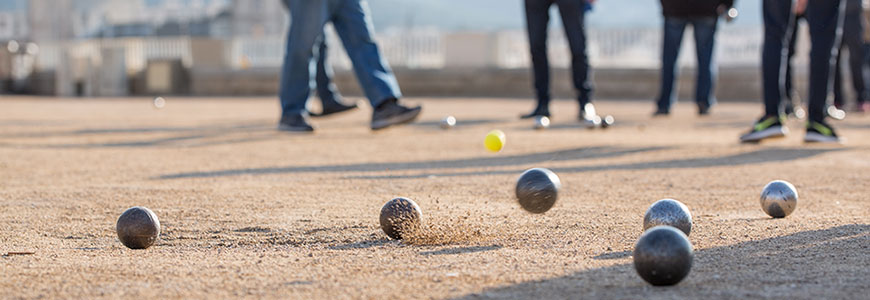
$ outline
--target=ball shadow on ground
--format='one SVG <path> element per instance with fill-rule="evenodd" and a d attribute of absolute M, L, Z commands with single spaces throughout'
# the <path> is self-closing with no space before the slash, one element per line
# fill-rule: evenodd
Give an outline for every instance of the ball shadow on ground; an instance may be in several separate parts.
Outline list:
<path fill-rule="evenodd" d="M 867 281 L 870 275 L 867 265 L 870 260 L 870 225 L 854 224 L 819 230 L 805 231 L 789 235 L 706 249 L 696 249 L 693 269 L 687 279 L 677 285 L 669 287 L 652 287 L 645 282 L 636 274 L 631 262 L 612 266 L 581 271 L 566 276 L 494 288 L 456 298 L 459 299 L 500 298 L 530 299 L 555 295 L 561 297 L 603 299 L 626 298 L 639 299 L 660 298 L 664 299 L 685 298 L 691 299 L 720 298 L 767 298 L 798 294 L 807 299 L 856 298 L 864 297 L 870 286 Z M 599 259 L 621 259 L 631 255 L 623 251 L 598 256 Z"/>

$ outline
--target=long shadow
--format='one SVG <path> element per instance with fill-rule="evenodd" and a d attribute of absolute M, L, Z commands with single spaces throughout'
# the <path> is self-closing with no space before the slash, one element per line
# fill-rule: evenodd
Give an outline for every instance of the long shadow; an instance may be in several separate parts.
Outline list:
<path fill-rule="evenodd" d="M 636 273 L 631 263 L 580 271 L 566 276 L 494 288 L 456 298 L 461 299 L 499 298 L 528 299 L 540 298 L 642 299 L 659 298 L 663 299 L 756 298 L 851 299 L 866 298 L 870 289 L 870 267 L 870 224 L 853 224 L 818 230 L 806 231 L 784 236 L 707 249 L 696 249 L 693 268 L 688 277 L 676 286 L 666 287 L 653 287 L 645 283 Z"/>
<path fill-rule="evenodd" d="M 502 122 L 506 122 L 509 120 L 499 119 L 457 119 L 455 126 L 459 127 L 479 125 L 495 123 Z M 439 128 L 441 125 L 441 120 L 435 121 L 425 121 L 415 122 L 409 125 L 416 127 L 435 128 Z"/>
<path fill-rule="evenodd" d="M 216 133 L 265 130 L 271 130 L 274 128 L 261 122 L 259 123 L 246 123 L 234 125 L 229 125 L 215 124 L 195 126 L 171 127 L 162 126 L 144 127 L 95 128 L 91 128 L 63 131 L 29 132 L 12 133 L 0 134 L 0 138 L 36 138 L 57 137 L 87 135 L 102 134 L 125 134 L 148 133 L 175 133 L 184 132 L 207 133 Z"/>
<path fill-rule="evenodd" d="M 574 167 L 559 167 L 550 169 L 557 173 L 577 173 L 612 170 L 634 170 L 680 168 L 701 168 L 755 164 L 796 160 L 811 157 L 828 152 L 844 150 L 840 148 L 822 148 L 816 149 L 798 148 L 794 149 L 786 148 L 770 148 L 750 152 L 718 157 L 680 159 L 622 164 L 614 164 Z M 523 170 L 496 170 L 491 171 L 456 172 L 452 173 L 432 173 L 405 175 L 361 176 L 348 176 L 348 178 L 363 179 L 405 179 L 437 177 L 471 176 L 505 174 L 516 174 Z"/>
<path fill-rule="evenodd" d="M 330 165 L 299 167 L 290 166 L 286 167 L 258 168 L 235 169 L 205 172 L 180 173 L 164 175 L 155 179 L 202 178 L 248 175 L 317 172 L 376 172 L 388 170 L 408 170 L 454 168 L 466 168 L 519 165 L 537 163 L 548 161 L 566 161 L 612 157 L 637 153 L 667 149 L 663 147 L 625 148 L 619 147 L 588 147 L 549 152 L 518 155 L 480 158 L 480 157 L 461 159 L 408 162 L 369 163 L 342 165 Z"/>
<path fill-rule="evenodd" d="M 450 255 L 470 253 L 491 251 L 500 249 L 503 247 L 500 245 L 491 245 L 489 246 L 483 246 L 461 247 L 447 248 L 439 250 L 431 251 L 425 251 L 418 253 L 423 256 L 442 255 Z"/>

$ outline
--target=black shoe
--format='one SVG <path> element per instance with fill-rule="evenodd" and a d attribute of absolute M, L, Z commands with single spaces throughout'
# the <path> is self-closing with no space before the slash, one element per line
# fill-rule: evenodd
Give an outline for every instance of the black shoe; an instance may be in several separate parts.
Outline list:
<path fill-rule="evenodd" d="M 785 136 L 788 132 L 788 128 L 783 125 L 784 117 L 766 116 L 756 122 L 751 130 L 739 138 L 742 143 L 757 143 L 765 139 L 772 138 L 780 138 Z"/>
<path fill-rule="evenodd" d="M 807 131 L 804 140 L 807 143 L 841 143 L 842 141 L 837 135 L 831 126 L 823 122 L 819 122 L 809 121 L 807 127 Z"/>
<path fill-rule="evenodd" d="M 551 116 L 548 108 L 544 107 L 539 107 L 535 109 L 535 110 L 528 114 L 522 115 L 519 117 L 522 119 L 527 119 L 539 117 L 547 117 L 549 118 Z"/>
<path fill-rule="evenodd" d="M 279 123 L 278 130 L 282 131 L 293 132 L 313 132 L 315 128 L 309 124 L 307 113 L 302 114 L 288 115 L 282 117 Z"/>
<path fill-rule="evenodd" d="M 665 117 L 669 116 L 669 112 L 668 110 L 658 109 L 651 115 L 654 117 Z"/>
<path fill-rule="evenodd" d="M 709 116 L 710 114 L 710 107 L 708 106 L 699 106 L 698 111 L 698 115 L 701 116 Z"/>
<path fill-rule="evenodd" d="M 335 104 L 329 106 L 325 106 L 320 113 L 310 113 L 310 116 L 315 118 L 322 117 L 330 115 L 348 111 L 358 108 L 356 103 L 349 105 L 344 104 L 340 102 L 336 102 Z"/>
<path fill-rule="evenodd" d="M 403 124 L 411 122 L 417 118 L 421 112 L 422 108 L 418 106 L 412 108 L 403 106 L 399 104 L 397 99 L 387 99 L 374 110 L 371 125 L 371 130 L 379 130 L 390 126 Z"/>

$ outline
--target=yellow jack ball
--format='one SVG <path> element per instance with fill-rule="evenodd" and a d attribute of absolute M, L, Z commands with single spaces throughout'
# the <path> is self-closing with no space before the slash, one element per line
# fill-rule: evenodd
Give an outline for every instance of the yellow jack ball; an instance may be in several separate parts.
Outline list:
<path fill-rule="evenodd" d="M 501 151 L 504 146 L 506 141 L 506 137 L 504 133 L 500 130 L 493 130 L 486 135 L 484 143 L 485 147 L 490 151 L 497 152 Z"/>

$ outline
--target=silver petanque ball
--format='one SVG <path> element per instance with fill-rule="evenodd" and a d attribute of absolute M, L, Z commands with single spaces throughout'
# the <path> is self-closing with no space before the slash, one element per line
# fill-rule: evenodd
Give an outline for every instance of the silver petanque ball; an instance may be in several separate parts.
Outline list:
<path fill-rule="evenodd" d="M 596 115 L 584 121 L 584 122 L 587 129 L 594 129 L 600 125 L 602 121 L 601 117 Z"/>
<path fill-rule="evenodd" d="M 156 215 L 149 209 L 145 207 L 135 206 L 124 211 L 117 221 L 116 226 L 117 235 L 122 244 L 132 249 L 145 249 L 153 245 L 158 238 L 160 233 L 160 224 Z"/>
<path fill-rule="evenodd" d="M 636 244 L 633 253 L 634 266 L 639 276 L 649 283 L 656 286 L 673 285 L 678 283 L 688 275 L 691 269 L 693 261 L 693 247 L 685 234 L 678 229 L 670 226 L 656 226 L 643 233 Z"/>
<path fill-rule="evenodd" d="M 761 194 L 760 201 L 763 210 L 772 217 L 777 218 L 784 218 L 793 212 L 796 207 L 798 199 L 798 194 L 796 189 L 791 183 L 781 180 L 776 180 L 767 184 L 764 188 Z"/>
<path fill-rule="evenodd" d="M 539 116 L 535 118 L 535 123 L 534 128 L 538 130 L 546 129 L 550 127 L 550 120 L 548 117 L 544 116 Z"/>
<path fill-rule="evenodd" d="M 516 196 L 522 208 L 527 211 L 533 213 L 543 213 L 552 208 L 558 198 L 558 193 L 561 186 L 560 180 L 556 174 L 549 169 L 541 168 L 535 168 L 525 171 L 519 178 L 516 185 Z"/>
<path fill-rule="evenodd" d="M 448 116 L 444 118 L 443 118 L 440 123 L 440 127 L 443 129 L 448 129 L 453 128 L 456 124 L 456 118 L 452 116 Z"/>
<path fill-rule="evenodd" d="M 687 206 L 677 200 L 671 199 L 663 199 L 657 201 L 650 206 L 644 215 L 643 226 L 644 230 L 657 226 L 662 225 L 672 226 L 680 230 L 688 236 L 691 231 L 693 223 L 691 214 Z"/>

